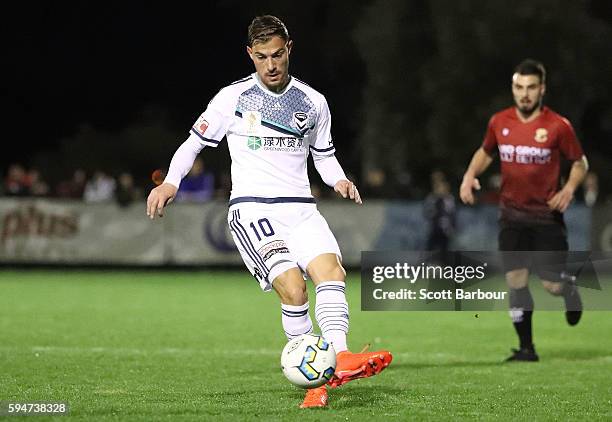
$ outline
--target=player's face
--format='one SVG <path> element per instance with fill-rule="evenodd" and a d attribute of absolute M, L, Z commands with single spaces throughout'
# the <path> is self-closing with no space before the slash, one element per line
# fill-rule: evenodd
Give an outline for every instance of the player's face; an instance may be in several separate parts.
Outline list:
<path fill-rule="evenodd" d="M 247 47 L 247 51 L 255 66 L 258 75 L 263 84 L 270 90 L 274 92 L 279 92 L 283 90 L 289 81 L 288 73 L 289 57 L 292 45 L 292 41 L 285 42 L 281 37 L 273 36 L 270 40 L 264 43 L 256 43 L 251 47 Z"/>
<path fill-rule="evenodd" d="M 515 73 L 512 79 L 512 90 L 516 106 L 523 116 L 529 116 L 541 106 L 542 97 L 543 97 L 545 89 L 545 85 L 541 83 L 540 78 L 536 75 L 523 75 Z"/>

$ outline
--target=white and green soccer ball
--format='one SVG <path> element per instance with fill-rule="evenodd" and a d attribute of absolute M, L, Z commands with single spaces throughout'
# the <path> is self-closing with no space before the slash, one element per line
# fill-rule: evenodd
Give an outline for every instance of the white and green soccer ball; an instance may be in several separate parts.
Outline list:
<path fill-rule="evenodd" d="M 303 334 L 289 341 L 285 346 L 281 355 L 281 367 L 284 375 L 291 383 L 299 387 L 308 389 L 318 387 L 328 382 L 333 376 L 336 366 L 336 354 L 332 345 L 326 341 L 321 336 L 313 334 Z"/>

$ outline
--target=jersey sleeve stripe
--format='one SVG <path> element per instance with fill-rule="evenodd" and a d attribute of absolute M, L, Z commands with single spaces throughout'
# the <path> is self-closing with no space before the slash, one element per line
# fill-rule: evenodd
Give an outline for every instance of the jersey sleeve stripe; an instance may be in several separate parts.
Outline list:
<path fill-rule="evenodd" d="M 335 148 L 334 146 L 327 148 L 323 149 L 319 149 L 312 146 L 310 146 L 311 149 L 315 151 L 320 153 L 329 152 L 333 150 L 335 150 Z"/>
<path fill-rule="evenodd" d="M 219 141 L 212 139 L 207 138 L 202 136 L 199 132 L 192 128 L 191 131 L 192 132 L 196 135 L 206 144 L 210 146 L 215 146 L 215 147 L 219 145 L 220 141 Z"/>

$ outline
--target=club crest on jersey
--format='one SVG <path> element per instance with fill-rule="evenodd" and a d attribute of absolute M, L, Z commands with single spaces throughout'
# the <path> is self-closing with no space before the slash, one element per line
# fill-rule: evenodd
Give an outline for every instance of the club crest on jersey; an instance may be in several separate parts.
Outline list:
<path fill-rule="evenodd" d="M 261 113 L 254 111 L 247 111 L 243 113 L 243 119 L 246 125 L 246 130 L 247 134 L 256 134 L 261 126 Z"/>
<path fill-rule="evenodd" d="M 207 129 L 209 125 L 209 123 L 204 119 L 203 115 L 199 117 L 194 126 L 194 128 L 199 134 L 203 136 Z"/>
<path fill-rule="evenodd" d="M 305 131 L 308 126 L 308 120 L 309 122 L 308 115 L 304 112 L 294 112 L 293 115 L 293 121 L 297 129 L 302 132 Z"/>
<path fill-rule="evenodd" d="M 536 130 L 534 138 L 536 142 L 541 143 L 545 143 L 548 139 L 548 132 L 546 128 L 538 128 Z"/>

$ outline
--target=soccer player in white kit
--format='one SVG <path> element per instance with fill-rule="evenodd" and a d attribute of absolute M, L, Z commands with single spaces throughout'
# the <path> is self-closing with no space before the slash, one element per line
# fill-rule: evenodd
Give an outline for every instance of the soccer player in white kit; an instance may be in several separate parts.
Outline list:
<path fill-rule="evenodd" d="M 392 357 L 388 351 L 353 353 L 348 351 L 346 337 L 349 325 L 349 313 L 345 293 L 345 274 L 337 241 L 317 208 L 311 193 L 307 172 L 307 158 L 311 153 L 316 168 L 324 182 L 345 198 L 362 203 L 357 187 L 348 180 L 334 155 L 335 151 L 330 132 L 331 116 L 325 97 L 288 73 L 289 57 L 293 43 L 284 24 L 277 17 L 266 15 L 255 18 L 249 27 L 247 52 L 255 66 L 256 72 L 220 90 L 191 129 L 189 137 L 175 152 L 164 182 L 152 190 L 147 201 L 147 214 L 152 220 L 156 215 L 163 216 L 164 206 L 174 198 L 182 179 L 189 171 L 197 155 L 206 147 L 215 147 L 226 137 L 231 157 L 232 190 L 230 195 L 228 221 L 233 238 L 246 266 L 264 291 L 274 290 L 280 298 L 283 327 L 288 340 L 313 330 L 304 275 L 308 276 L 316 287 L 315 316 L 323 337 L 332 343 L 337 354 L 337 369 L 328 385 L 333 388 L 355 379 L 376 375 L 390 364 Z M 308 390 L 301 408 L 327 406 L 327 387 Z"/>

